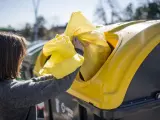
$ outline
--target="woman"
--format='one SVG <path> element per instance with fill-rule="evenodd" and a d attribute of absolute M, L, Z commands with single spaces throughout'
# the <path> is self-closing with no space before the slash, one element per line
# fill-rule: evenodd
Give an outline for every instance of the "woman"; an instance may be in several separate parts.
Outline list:
<path fill-rule="evenodd" d="M 78 69 L 76 71 L 65 77 L 60 80 L 54 80 L 53 76 L 49 75 L 50 76 L 45 76 L 25 81 L 18 81 L 14 79 L 19 76 L 20 72 L 20 67 L 22 62 L 25 55 L 26 49 L 24 41 L 26 40 L 22 37 L 13 34 L 7 33 L 0 33 L 0 120 L 36 120 L 36 118 L 35 105 L 39 103 L 47 100 L 58 95 L 63 92 L 67 90 L 71 85 L 76 76 Z M 80 53 L 79 49 L 76 51 Z M 77 46 L 76 44 L 75 47 Z"/>

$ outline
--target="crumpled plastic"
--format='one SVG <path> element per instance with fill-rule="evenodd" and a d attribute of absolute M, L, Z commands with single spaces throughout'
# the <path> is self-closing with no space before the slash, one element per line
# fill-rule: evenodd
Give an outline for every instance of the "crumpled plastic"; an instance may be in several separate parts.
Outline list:
<path fill-rule="evenodd" d="M 85 59 L 83 65 L 82 65 L 80 70 L 82 77 L 83 75 L 83 80 L 86 81 L 90 80 L 98 71 L 105 62 L 109 56 L 111 52 L 111 50 L 109 46 L 105 40 L 105 38 L 102 32 L 101 32 L 97 29 L 98 30 L 94 30 L 94 32 L 86 33 L 84 34 L 79 36 L 78 39 L 81 40 L 85 39 L 86 41 L 91 40 L 92 40 L 92 44 L 88 44 L 88 46 L 84 48 L 84 57 Z M 105 44 L 102 42 L 105 41 Z"/>
<path fill-rule="evenodd" d="M 61 78 L 71 73 L 79 67 L 81 66 L 81 75 L 83 76 L 84 80 L 88 80 L 92 78 L 104 63 L 109 55 L 111 51 L 111 50 L 105 39 L 104 34 L 103 32 L 98 31 L 98 28 L 88 21 L 81 13 L 82 12 L 76 12 L 72 14 L 72 15 L 64 33 L 65 34 L 59 35 L 58 35 L 53 39 L 45 44 L 43 48 L 43 55 L 46 56 L 51 56 L 44 65 L 41 69 L 39 73 L 41 74 L 39 75 L 49 74 L 53 74 L 53 76 L 57 78 Z M 84 48 L 84 57 L 78 54 L 77 54 L 71 41 L 72 41 L 74 37 L 76 37 L 83 43 L 81 44 L 85 43 L 89 44 L 88 46 Z M 37 59 L 35 67 L 37 66 L 40 60 Z M 43 59 L 40 56 L 39 59 Z"/>
<path fill-rule="evenodd" d="M 46 43 L 43 48 L 43 54 L 46 56 L 51 56 L 47 62 L 46 62 L 44 66 L 40 71 L 40 75 L 51 74 L 58 79 L 62 78 L 67 75 L 73 72 L 74 71 L 83 64 L 84 59 L 85 58 L 77 53 L 76 52 L 72 43 L 69 37 L 65 35 L 61 35 L 59 36 L 58 36 L 54 39 Z"/>

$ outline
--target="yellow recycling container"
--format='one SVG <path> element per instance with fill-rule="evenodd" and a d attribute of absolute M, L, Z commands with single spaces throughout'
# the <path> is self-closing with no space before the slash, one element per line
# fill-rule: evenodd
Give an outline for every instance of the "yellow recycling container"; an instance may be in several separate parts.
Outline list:
<path fill-rule="evenodd" d="M 73 14 L 69 23 L 71 23 L 67 26 L 65 34 L 71 38 L 76 36 L 79 40 L 84 42 L 89 41 L 94 44 L 96 43 L 99 45 L 103 45 L 106 39 L 106 44 L 105 46 L 107 50 L 105 59 L 106 59 L 104 64 L 100 64 L 103 66 L 98 66 L 98 71 L 96 68 L 96 73 L 92 74 L 89 76 L 92 66 L 91 66 L 94 61 L 84 58 L 86 60 L 82 66 L 80 71 L 82 76 L 81 77 L 79 73 L 71 87 L 67 92 L 72 95 L 88 103 L 90 103 L 94 106 L 101 109 L 109 110 L 117 108 L 122 104 L 126 95 L 131 82 L 135 74 L 145 59 L 151 52 L 160 42 L 160 20 L 144 21 L 135 21 L 118 23 L 100 27 L 97 29 L 88 22 L 81 14 L 77 13 Z M 41 54 L 38 58 L 37 66 L 40 67 L 35 67 L 35 71 L 39 71 L 43 66 L 47 58 Z M 96 30 L 102 34 L 106 38 L 99 42 L 92 36 L 92 31 Z M 82 18 L 81 22 L 76 24 L 76 22 L 80 16 Z M 96 58 L 96 64 L 99 59 L 97 59 L 99 55 L 95 54 Z M 85 75 L 87 80 L 82 80 L 83 75 Z M 98 51 L 96 48 L 96 52 Z M 100 57 L 103 58 L 103 56 Z M 102 35 L 97 35 L 100 36 Z M 96 37 L 99 38 L 101 37 Z M 87 57 L 90 58 L 92 57 Z"/>
<path fill-rule="evenodd" d="M 72 95 L 80 99 L 89 103 L 91 103 L 95 106 L 101 109 L 104 109 L 108 110 L 113 109 L 119 107 L 122 103 L 133 77 L 140 66 L 141 64 L 148 55 L 157 45 L 160 41 L 160 20 L 155 20 L 151 21 L 136 21 L 120 23 L 106 26 L 100 28 L 100 31 L 105 33 L 106 39 L 111 46 L 113 47 L 113 51 L 112 52 L 106 61 L 103 65 L 99 70 L 90 80 L 84 81 L 78 76 L 71 87 L 67 92 Z"/>

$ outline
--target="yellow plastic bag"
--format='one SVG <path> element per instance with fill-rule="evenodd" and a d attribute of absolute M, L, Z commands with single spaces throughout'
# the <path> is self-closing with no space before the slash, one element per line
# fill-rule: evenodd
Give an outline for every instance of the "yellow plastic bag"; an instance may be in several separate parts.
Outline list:
<path fill-rule="evenodd" d="M 96 27 L 89 22 L 81 13 L 82 12 L 76 12 L 74 13 L 73 13 L 65 31 L 63 35 L 59 35 L 55 37 L 56 38 L 52 40 L 48 42 L 47 42 L 43 48 L 43 54 L 46 56 L 51 56 L 51 57 L 40 71 L 40 75 L 47 74 L 53 74 L 56 78 L 61 78 L 65 76 L 74 71 L 77 67 L 81 66 L 81 73 L 85 81 L 93 77 L 103 64 L 105 62 L 111 51 L 109 46 L 104 38 L 104 33 L 98 31 Z M 73 37 L 77 37 L 82 43 L 88 42 L 89 46 L 85 48 L 84 55 L 85 61 L 82 56 L 78 55 L 77 54 L 74 49 L 73 45 L 71 43 L 71 39 L 72 41 Z M 82 66 L 82 64 L 84 60 L 84 64 Z"/>
<path fill-rule="evenodd" d="M 54 53 L 55 54 L 57 53 L 63 55 L 64 58 L 67 58 L 73 56 L 75 53 L 74 46 L 73 46 L 69 37 L 65 35 L 57 35 L 55 38 L 49 41 L 44 45 L 43 50 L 43 54 L 46 56 L 48 56 Z"/>
<path fill-rule="evenodd" d="M 82 75 L 84 80 L 86 81 L 92 78 L 98 71 L 107 59 L 111 52 L 111 50 L 109 46 L 105 40 L 104 34 L 97 29 L 98 30 L 95 30 L 91 32 L 80 35 L 78 37 L 79 40 L 84 41 L 84 38 L 86 42 L 87 41 L 91 40 L 92 42 L 92 44 L 90 44 L 86 47 L 84 49 L 84 57 L 85 59 L 83 65 L 82 65 L 80 70 L 81 74 Z"/>
<path fill-rule="evenodd" d="M 77 69 L 77 68 L 81 66 L 84 60 L 83 56 L 80 55 L 76 53 L 76 52 L 73 45 L 72 44 L 69 37 L 64 35 L 61 35 L 46 43 L 43 48 L 43 54 L 46 56 L 50 56 L 51 54 L 51 58 L 46 62 L 44 66 L 40 71 L 40 75 L 51 74 L 55 75 L 53 76 L 59 79 L 60 78 L 62 78 L 67 75 L 71 73 Z"/>
<path fill-rule="evenodd" d="M 72 37 L 77 36 L 83 33 L 90 32 L 95 29 L 97 28 L 90 22 L 85 18 L 81 12 L 74 12 L 74 14 L 73 12 L 69 21 L 65 31 L 64 34 L 68 36 L 72 39 Z"/>
<path fill-rule="evenodd" d="M 69 36 L 70 36 L 71 40 L 73 36 L 79 38 L 77 39 L 83 42 L 88 42 L 90 46 L 86 47 L 85 46 L 84 55 L 84 62 L 80 69 L 81 73 L 82 77 L 83 75 L 84 80 L 88 80 L 92 78 L 98 71 L 104 63 L 110 54 L 111 50 L 105 39 L 104 35 L 105 34 L 101 32 L 91 23 L 80 13 L 82 12 L 77 12 L 73 13 L 65 31 L 65 34 Z"/>
<path fill-rule="evenodd" d="M 86 41 L 90 43 L 91 44 L 101 45 L 104 46 L 108 47 L 108 45 L 104 38 L 104 37 L 103 33 L 102 33 L 98 31 L 97 32 L 96 26 L 95 26 L 85 18 L 81 12 L 74 12 L 71 17 L 69 21 L 66 29 L 64 33 L 65 35 L 69 36 L 72 41 L 73 36 L 74 37 L 78 37 L 80 41 L 85 41 L 86 43 Z M 98 40 L 97 38 L 98 35 Z"/>

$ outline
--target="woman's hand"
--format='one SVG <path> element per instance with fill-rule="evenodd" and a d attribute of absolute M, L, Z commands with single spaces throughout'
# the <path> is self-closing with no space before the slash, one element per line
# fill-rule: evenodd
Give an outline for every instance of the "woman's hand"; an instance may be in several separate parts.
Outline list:
<path fill-rule="evenodd" d="M 89 43 L 87 42 L 82 42 L 80 41 L 75 37 L 72 42 L 75 48 L 82 50 L 84 53 L 84 47 L 88 47 L 89 45 Z"/>
<path fill-rule="evenodd" d="M 76 38 L 74 38 L 72 42 L 75 48 L 79 49 L 83 51 L 84 51 L 84 48 L 81 42 Z"/>

